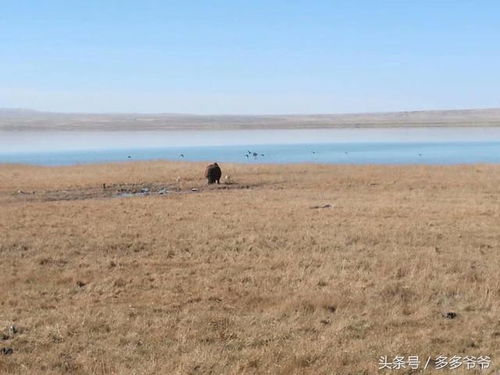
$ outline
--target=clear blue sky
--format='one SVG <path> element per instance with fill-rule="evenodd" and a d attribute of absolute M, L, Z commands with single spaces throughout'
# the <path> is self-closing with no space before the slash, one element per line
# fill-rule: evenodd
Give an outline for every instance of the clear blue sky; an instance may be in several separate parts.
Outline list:
<path fill-rule="evenodd" d="M 110 112 L 262 113 L 326 113 L 500 107 L 500 1 L 424 1 L 230 0 L 190 1 L 114 0 L 0 0 L 0 107 L 18 107 L 57 111 Z"/>

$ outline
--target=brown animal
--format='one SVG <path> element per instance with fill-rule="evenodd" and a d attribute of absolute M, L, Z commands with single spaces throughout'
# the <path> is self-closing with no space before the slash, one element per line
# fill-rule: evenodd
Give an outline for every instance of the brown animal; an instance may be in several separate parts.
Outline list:
<path fill-rule="evenodd" d="M 218 164 L 214 163 L 207 166 L 205 172 L 205 176 L 208 180 L 208 184 L 212 184 L 216 182 L 218 184 L 220 183 L 220 179 L 222 174 L 221 170 Z"/>

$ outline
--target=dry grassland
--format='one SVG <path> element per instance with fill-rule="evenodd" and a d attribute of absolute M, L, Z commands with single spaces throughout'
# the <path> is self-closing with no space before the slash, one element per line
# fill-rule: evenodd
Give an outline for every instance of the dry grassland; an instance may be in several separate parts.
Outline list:
<path fill-rule="evenodd" d="M 393 127 L 496 127 L 500 126 L 500 108 L 482 109 L 414 111 L 396 112 L 329 114 L 292 115 L 217 115 L 169 114 L 145 114 L 123 113 L 119 114 L 65 113 L 56 113 L 27 110 L 4 109 L 0 108 L 0 130 L 15 131 L 47 131 L 60 130 L 69 131 L 73 130 L 80 131 L 105 131 L 186 130 L 263 129 L 307 129 L 330 128 L 351 128 L 355 127 L 368 128 Z"/>
<path fill-rule="evenodd" d="M 208 187 L 202 179 L 204 164 L 151 162 L 65 167 L 0 166 L 0 348 L 11 348 L 14 352 L 0 354 L 0 374 L 332 374 L 421 373 L 409 370 L 378 371 L 379 356 L 460 356 L 491 356 L 493 363 L 487 373 L 498 373 L 500 362 L 500 166 L 487 165 L 442 167 L 337 166 L 307 165 L 279 166 L 222 165 L 223 173 L 232 175 L 232 184 Z M 154 194 L 127 198 L 114 197 L 122 190 L 132 194 L 146 186 Z M 450 311 L 458 314 L 452 320 L 442 316 Z M 477 373 L 462 368 L 451 373 Z"/>

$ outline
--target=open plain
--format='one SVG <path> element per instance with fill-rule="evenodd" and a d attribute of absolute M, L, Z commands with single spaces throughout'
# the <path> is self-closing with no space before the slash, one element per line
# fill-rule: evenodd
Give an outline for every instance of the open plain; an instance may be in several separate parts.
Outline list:
<path fill-rule="evenodd" d="M 284 129 L 371 128 L 390 128 L 435 127 L 500 127 L 500 108 L 480 109 L 389 112 L 366 113 L 324 114 L 294 115 L 205 115 L 164 113 L 152 114 L 130 113 L 67 113 L 47 112 L 31 110 L 0 108 L 0 131 L 105 131 L 198 130 Z"/>
<path fill-rule="evenodd" d="M 203 177 L 204 163 L 134 162 L 66 167 L 0 165 L 0 374 L 336 374 L 419 373 L 428 357 L 433 357 L 426 373 L 443 372 L 432 368 L 436 356 L 490 356 L 492 363 L 484 374 L 496 374 L 500 368 L 500 165 L 444 166 L 222 165 L 223 174 L 232 176 L 221 185 L 207 186 Z M 380 356 L 398 356 L 420 356 L 420 369 L 378 370 Z M 452 373 L 475 373 L 462 366 Z"/>

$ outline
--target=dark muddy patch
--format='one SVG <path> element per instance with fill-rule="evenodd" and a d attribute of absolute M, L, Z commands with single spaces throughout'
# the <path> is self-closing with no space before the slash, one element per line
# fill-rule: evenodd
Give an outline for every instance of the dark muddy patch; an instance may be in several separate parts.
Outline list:
<path fill-rule="evenodd" d="M 178 183 L 168 184 L 154 183 L 110 184 L 102 184 L 101 186 L 82 188 L 54 190 L 40 191 L 31 191 L 28 193 L 24 191 L 19 191 L 10 193 L 10 198 L 16 201 L 37 202 L 68 201 L 92 199 L 119 198 L 156 196 L 165 196 L 175 194 L 192 194 L 210 191 L 219 191 L 243 189 L 252 189 L 258 187 L 258 185 L 241 184 L 234 182 L 210 185 L 196 183 L 180 188 Z"/>

